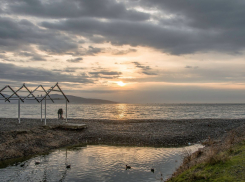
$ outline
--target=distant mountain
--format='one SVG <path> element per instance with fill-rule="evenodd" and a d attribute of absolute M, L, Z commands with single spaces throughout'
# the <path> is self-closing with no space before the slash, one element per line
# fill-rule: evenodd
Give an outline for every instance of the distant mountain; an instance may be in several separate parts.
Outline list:
<path fill-rule="evenodd" d="M 98 99 L 86 98 L 69 95 L 66 95 L 71 104 L 77 104 L 115 104 L 119 102 L 110 101 L 108 100 Z M 54 98 L 54 103 L 60 104 L 58 103 L 63 103 L 65 102 L 64 97 L 63 95 L 55 94 L 50 94 L 50 96 L 53 100 Z M 38 103 L 37 102 L 33 97 L 33 100 L 25 100 L 25 103 L 32 104 Z M 47 103 L 51 103 L 52 101 L 49 100 L 49 97 L 47 97 Z M 11 100 L 11 103 L 17 103 L 17 100 Z M 4 103 L 5 102 L 4 100 L 0 100 L 0 103 Z M 3 98 L 0 94 L 0 99 Z M 8 97 L 8 95 L 4 95 L 7 97 Z M 7 101 L 6 103 L 8 103 Z"/>
<path fill-rule="evenodd" d="M 66 95 L 68 99 L 71 102 L 69 103 L 76 104 L 87 104 L 91 103 L 102 104 L 114 104 L 118 102 L 116 102 L 107 100 L 99 99 L 86 98 L 69 95 Z M 62 99 L 64 98 L 63 95 L 53 94 L 49 96 L 51 96 L 51 98 L 55 98 Z M 56 103 L 56 100 L 55 101 Z"/>

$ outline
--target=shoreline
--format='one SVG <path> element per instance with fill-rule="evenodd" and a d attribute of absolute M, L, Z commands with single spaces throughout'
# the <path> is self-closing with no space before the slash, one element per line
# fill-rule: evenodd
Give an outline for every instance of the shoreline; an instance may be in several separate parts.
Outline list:
<path fill-rule="evenodd" d="M 136 146 L 167 147 L 183 146 L 195 143 L 199 143 L 209 137 L 213 139 L 221 138 L 229 131 L 245 124 L 245 119 L 188 119 L 174 120 L 152 119 L 113 120 L 99 119 L 69 119 L 68 123 L 86 124 L 88 128 L 81 130 L 68 130 L 60 129 L 59 125 L 64 124 L 66 120 L 47 119 L 47 126 L 43 126 L 43 122 L 38 119 L 34 119 L 22 118 L 20 125 L 17 119 L 9 118 L 0 118 L 0 161 L 4 161 L 10 159 L 25 157 L 38 154 L 46 153 L 54 149 L 76 145 L 91 144 L 119 145 Z"/>

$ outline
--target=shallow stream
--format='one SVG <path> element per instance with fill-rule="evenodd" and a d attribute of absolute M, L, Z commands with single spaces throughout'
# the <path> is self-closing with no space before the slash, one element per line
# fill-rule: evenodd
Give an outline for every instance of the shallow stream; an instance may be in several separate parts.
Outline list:
<path fill-rule="evenodd" d="M 47 155 L 38 156 L 22 162 L 0 169 L 0 181 L 9 181 L 13 182 L 28 181 L 56 182 L 59 181 L 76 182 L 80 181 L 87 182 L 147 182 L 156 182 L 165 180 L 171 176 L 175 169 L 179 167 L 182 162 L 183 156 L 187 153 L 194 152 L 203 146 L 196 143 L 196 145 L 179 148 L 165 148 L 143 147 L 108 146 L 102 145 L 89 145 L 85 147 L 78 147 L 71 149 L 62 149 L 54 151 Z M 126 165 L 131 166 L 131 169 L 126 169 Z M 150 170 L 154 167 L 154 173 Z M 70 168 L 66 167 L 70 164 Z"/>

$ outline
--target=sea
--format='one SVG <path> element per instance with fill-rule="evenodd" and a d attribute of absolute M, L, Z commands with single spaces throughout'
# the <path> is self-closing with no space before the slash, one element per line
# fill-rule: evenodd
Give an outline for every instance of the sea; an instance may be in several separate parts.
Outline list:
<path fill-rule="evenodd" d="M 232 119 L 236 119 L 245 118 L 245 104 L 189 104 L 160 104 L 155 103 L 151 104 L 67 104 L 67 118 L 98 119 L 118 119 L 122 120 L 131 119 L 200 119 L 209 118 Z M 41 118 L 41 112 L 43 119 L 45 116 L 45 110 L 44 103 L 41 108 L 41 104 L 20 104 L 20 118 Z M 0 104 L 0 118 L 14 118 L 18 117 L 18 104 Z M 64 112 L 64 117 L 66 117 L 66 107 L 65 103 L 63 104 L 47 104 L 46 111 L 46 118 L 50 119 L 57 118 L 57 112 L 59 108 L 62 108 Z"/>

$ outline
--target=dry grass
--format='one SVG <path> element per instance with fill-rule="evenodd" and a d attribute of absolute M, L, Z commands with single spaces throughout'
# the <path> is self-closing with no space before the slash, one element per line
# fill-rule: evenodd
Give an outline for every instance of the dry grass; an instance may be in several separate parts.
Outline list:
<path fill-rule="evenodd" d="M 205 166 L 214 165 L 219 163 L 223 163 L 229 160 L 230 159 L 230 155 L 234 152 L 233 146 L 238 143 L 245 140 L 245 125 L 244 125 L 240 127 L 231 131 L 220 141 L 216 141 L 209 137 L 208 138 L 207 140 L 202 143 L 202 144 L 206 146 L 205 148 L 199 150 L 192 154 L 187 150 L 186 149 L 183 161 L 183 162 L 179 169 L 173 174 L 173 176 L 177 176 L 184 172 L 185 171 L 199 164 L 203 164 Z M 208 178 L 208 176 L 204 176 L 200 173 L 199 172 L 195 172 L 189 175 L 189 181 L 202 180 L 204 180 Z"/>
<path fill-rule="evenodd" d="M 184 149 L 183 155 L 184 159 L 183 157 L 183 163 L 186 167 L 187 166 L 188 169 L 190 166 L 190 162 L 192 159 L 192 154 L 191 150 Z"/>
<path fill-rule="evenodd" d="M 204 163 L 207 165 L 212 165 L 223 162 L 227 161 L 229 159 L 229 155 L 227 153 L 223 152 L 223 148 L 222 147 L 218 147 L 214 146 L 210 148 L 211 149 L 207 151 L 205 159 L 204 158 Z"/>
<path fill-rule="evenodd" d="M 202 142 L 202 145 L 208 146 L 212 146 L 216 143 L 215 142 L 209 135 L 208 139 Z"/>

